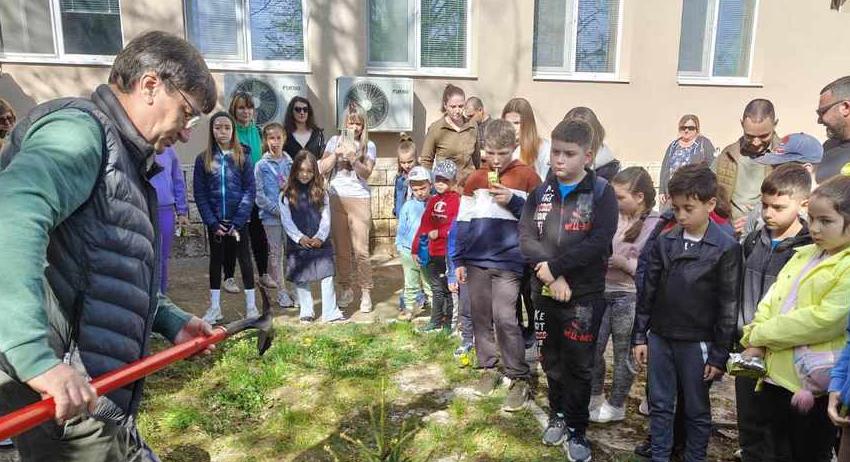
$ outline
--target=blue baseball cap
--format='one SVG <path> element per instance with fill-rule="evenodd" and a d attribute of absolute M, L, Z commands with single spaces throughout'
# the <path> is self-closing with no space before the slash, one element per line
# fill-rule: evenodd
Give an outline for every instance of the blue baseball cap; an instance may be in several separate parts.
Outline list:
<path fill-rule="evenodd" d="M 762 165 L 777 165 L 792 162 L 815 164 L 821 163 L 823 155 L 823 147 L 819 140 L 812 136 L 804 133 L 795 133 L 782 138 L 780 143 L 776 150 L 759 157 L 754 160 Z"/>

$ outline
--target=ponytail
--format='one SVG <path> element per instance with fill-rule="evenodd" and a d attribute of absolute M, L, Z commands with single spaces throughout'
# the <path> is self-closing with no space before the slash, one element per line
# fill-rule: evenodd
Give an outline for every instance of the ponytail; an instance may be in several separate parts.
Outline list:
<path fill-rule="evenodd" d="M 656 191 L 651 177 L 644 167 L 629 167 L 621 171 L 612 179 L 612 183 L 626 186 L 631 193 L 643 193 L 643 209 L 638 220 L 625 231 L 623 238 L 624 242 L 629 243 L 634 243 L 640 235 L 643 230 L 645 222 L 655 205 Z"/>

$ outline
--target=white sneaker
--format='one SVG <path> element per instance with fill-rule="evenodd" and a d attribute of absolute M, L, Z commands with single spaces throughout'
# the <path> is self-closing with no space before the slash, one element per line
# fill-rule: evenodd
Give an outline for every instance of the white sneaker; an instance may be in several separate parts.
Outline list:
<path fill-rule="evenodd" d="M 6 449 L 9 448 L 13 447 L 14 445 L 11 439 L 7 439 L 3 440 L 0 440 L 0 448 Z"/>
<path fill-rule="evenodd" d="M 364 313 L 368 313 L 372 311 L 373 307 L 369 290 L 363 290 L 361 294 L 360 312 Z"/>
<path fill-rule="evenodd" d="M 591 396 L 588 408 L 589 412 L 593 413 L 594 411 L 599 409 L 602 405 L 602 404 L 606 402 L 604 394 L 597 395 L 591 395 Z"/>
<path fill-rule="evenodd" d="M 625 416 L 625 407 L 618 408 L 611 405 L 606 401 L 599 408 L 595 419 L 593 419 L 593 415 L 591 415 L 591 421 L 598 423 L 604 423 L 620 421 L 624 420 Z"/>
<path fill-rule="evenodd" d="M 224 281 L 223 288 L 226 292 L 231 293 L 238 293 L 241 291 L 236 282 L 234 278 L 230 277 L 232 278 L 228 278 Z"/>
<path fill-rule="evenodd" d="M 246 318 L 252 318 L 259 317 L 260 315 L 259 311 L 255 305 L 251 305 L 251 306 L 246 307 Z"/>
<path fill-rule="evenodd" d="M 638 413 L 645 416 L 649 416 L 650 414 L 649 406 L 648 402 L 645 397 L 641 402 L 638 409 Z"/>
<path fill-rule="evenodd" d="M 202 320 L 206 322 L 211 325 L 215 324 L 219 321 L 223 319 L 220 306 L 211 306 L 203 317 Z"/>
<path fill-rule="evenodd" d="M 259 283 L 265 287 L 268 288 L 274 289 L 278 288 L 278 286 L 277 282 L 273 280 L 269 274 L 263 274 L 260 278 Z"/>
<path fill-rule="evenodd" d="M 352 302 L 354 298 L 353 290 L 351 288 L 347 288 L 342 291 L 337 298 L 337 305 L 341 308 L 345 308 L 349 306 Z"/>

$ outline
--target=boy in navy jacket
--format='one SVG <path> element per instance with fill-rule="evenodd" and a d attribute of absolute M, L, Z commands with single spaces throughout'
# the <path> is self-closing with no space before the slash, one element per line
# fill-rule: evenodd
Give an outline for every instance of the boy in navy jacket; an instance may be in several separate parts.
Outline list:
<path fill-rule="evenodd" d="M 532 282 L 532 297 L 537 310 L 535 322 L 541 347 L 541 360 L 549 386 L 550 419 L 543 435 L 544 445 L 559 445 L 568 437 L 568 456 L 571 461 L 588 461 L 591 456 L 590 443 L 584 438 L 589 416 L 588 408 L 591 390 L 591 374 L 595 350 L 595 341 L 604 309 L 605 276 L 618 219 L 618 206 L 613 188 L 586 167 L 592 163 L 591 139 L 593 130 L 585 121 L 563 121 L 553 130 L 550 162 L 552 174 L 529 197 L 525 204 L 520 224 L 520 241 L 522 254 L 535 269 L 536 277 Z"/>
<path fill-rule="evenodd" d="M 516 315 L 516 302 L 525 265 L 519 247 L 518 223 L 527 195 L 539 185 L 540 181 L 534 169 L 511 157 L 516 147 L 516 132 L 510 123 L 502 119 L 493 121 L 485 127 L 485 155 L 488 165 L 472 173 L 466 181 L 457 221 L 457 237 L 454 257 L 458 282 L 468 284 L 474 337 L 479 367 L 485 369 L 475 391 L 481 395 L 489 395 L 501 380 L 502 374 L 496 369 L 501 357 L 504 374 L 512 381 L 502 409 L 514 412 L 525 407 L 529 391 L 530 368 L 525 359 L 524 337 Z"/>

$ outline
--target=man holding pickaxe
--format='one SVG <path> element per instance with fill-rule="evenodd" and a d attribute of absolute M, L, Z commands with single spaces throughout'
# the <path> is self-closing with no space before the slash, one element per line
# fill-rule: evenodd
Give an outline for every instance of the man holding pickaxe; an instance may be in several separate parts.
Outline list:
<path fill-rule="evenodd" d="M 158 460 L 139 437 L 134 421 L 142 395 L 141 380 L 99 398 L 88 380 L 138 360 L 147 354 L 151 332 L 158 332 L 177 344 L 213 334 L 210 325 L 182 311 L 157 292 L 160 276 L 156 194 L 148 179 L 159 171 L 153 155 L 178 141 L 186 141 L 202 113 L 208 113 L 216 106 L 216 86 L 201 54 L 181 38 L 160 32 L 149 32 L 131 41 L 115 58 L 107 85 L 100 85 L 89 99 L 69 98 L 50 101 L 34 108 L 15 128 L 0 154 L 0 369 L 0 416 L 50 395 L 54 400 L 56 422 L 44 423 L 14 440 L 23 460 L 122 461 Z"/>

